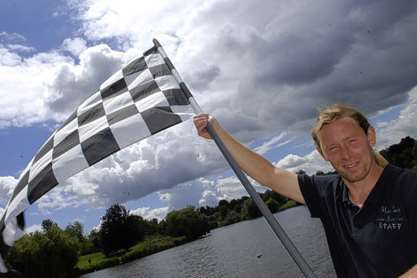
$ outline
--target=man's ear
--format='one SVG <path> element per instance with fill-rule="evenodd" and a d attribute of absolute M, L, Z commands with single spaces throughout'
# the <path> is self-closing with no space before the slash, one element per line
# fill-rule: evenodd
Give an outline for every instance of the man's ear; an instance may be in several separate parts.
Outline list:
<path fill-rule="evenodd" d="M 375 146 L 376 142 L 376 133 L 375 129 L 371 126 L 369 127 L 368 128 L 367 133 L 368 141 L 372 147 Z"/>

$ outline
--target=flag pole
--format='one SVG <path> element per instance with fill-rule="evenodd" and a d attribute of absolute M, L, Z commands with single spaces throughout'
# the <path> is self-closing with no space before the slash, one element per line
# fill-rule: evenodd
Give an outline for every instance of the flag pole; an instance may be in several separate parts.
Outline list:
<path fill-rule="evenodd" d="M 264 202 L 251 184 L 247 177 L 240 168 L 235 160 L 231 155 L 222 141 L 210 123 L 208 123 L 207 130 L 224 156 L 236 175 L 239 179 L 269 224 L 273 231 L 282 243 L 297 265 L 305 277 L 312 278 L 316 277 L 314 273 L 301 254 L 290 239 Z M 157 47 L 159 52 L 163 57 L 166 63 L 179 84 L 182 90 L 188 98 L 193 109 L 196 114 L 202 114 L 203 112 L 201 108 L 193 97 L 190 91 L 178 73 L 159 42 L 155 39 L 153 39 L 153 43 Z"/>

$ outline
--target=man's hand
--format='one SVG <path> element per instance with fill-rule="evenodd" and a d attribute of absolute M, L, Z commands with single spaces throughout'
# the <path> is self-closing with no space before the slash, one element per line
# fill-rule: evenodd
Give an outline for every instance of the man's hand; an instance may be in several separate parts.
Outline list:
<path fill-rule="evenodd" d="M 200 114 L 194 117 L 193 116 L 193 121 L 198 133 L 198 135 L 204 138 L 208 139 L 212 139 L 210 135 L 207 130 L 207 126 L 208 122 L 212 123 L 213 124 L 217 124 L 217 121 L 212 117 L 207 114 Z"/>

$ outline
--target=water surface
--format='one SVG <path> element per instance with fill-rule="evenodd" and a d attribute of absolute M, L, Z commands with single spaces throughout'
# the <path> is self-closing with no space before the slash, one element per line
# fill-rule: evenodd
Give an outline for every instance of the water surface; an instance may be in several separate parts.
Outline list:
<path fill-rule="evenodd" d="M 254 220 L 241 222 L 214 230 L 207 237 L 133 261 L 133 262 L 81 276 L 85 278 L 126 278 L 130 277 L 151 278 L 215 278 L 220 277 L 235 278 L 304 277 L 270 228 L 264 218 L 259 218 Z M 336 277 L 329 255 L 328 249 L 323 230 L 319 220 L 310 218 L 308 210 L 304 206 L 300 206 L 275 214 L 279 222 L 305 258 L 318 277 Z"/>

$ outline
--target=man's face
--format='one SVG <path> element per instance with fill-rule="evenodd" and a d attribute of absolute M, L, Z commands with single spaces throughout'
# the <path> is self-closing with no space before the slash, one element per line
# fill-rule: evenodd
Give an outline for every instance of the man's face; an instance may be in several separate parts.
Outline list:
<path fill-rule="evenodd" d="M 375 133 L 373 128 L 368 128 L 368 135 L 366 135 L 364 131 L 354 119 L 347 117 L 336 120 L 324 127 L 317 133 L 320 143 L 323 157 L 332 164 L 333 168 L 347 181 L 352 183 L 362 181 L 369 173 L 374 159 L 372 147 L 375 143 Z"/>

